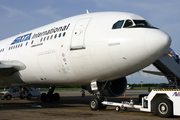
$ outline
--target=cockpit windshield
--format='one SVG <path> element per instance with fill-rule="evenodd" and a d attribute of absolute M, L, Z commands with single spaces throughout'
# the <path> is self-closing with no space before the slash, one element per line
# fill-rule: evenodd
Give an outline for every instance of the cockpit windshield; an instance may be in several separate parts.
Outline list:
<path fill-rule="evenodd" d="M 124 22 L 124 20 L 119 20 L 121 21 L 117 21 L 113 26 L 112 29 L 117 29 L 121 28 Z"/>
<path fill-rule="evenodd" d="M 144 27 L 153 27 L 145 20 L 133 20 L 135 24 L 135 26 Z"/>
<path fill-rule="evenodd" d="M 152 26 L 145 20 L 128 20 L 130 19 L 126 20 L 125 24 L 124 24 L 123 28 L 126 28 L 129 27 L 127 28 L 132 27 L 139 27 L 152 28 Z"/>
<path fill-rule="evenodd" d="M 126 21 L 123 27 L 124 27 L 124 28 L 133 26 L 133 22 L 130 20 L 126 20 Z"/>
<path fill-rule="evenodd" d="M 113 24 L 112 29 L 128 28 L 141 28 L 139 27 L 143 28 L 141 27 L 146 28 L 156 28 L 151 25 L 145 20 L 132 20 L 128 19 L 126 20 L 120 20 Z"/>

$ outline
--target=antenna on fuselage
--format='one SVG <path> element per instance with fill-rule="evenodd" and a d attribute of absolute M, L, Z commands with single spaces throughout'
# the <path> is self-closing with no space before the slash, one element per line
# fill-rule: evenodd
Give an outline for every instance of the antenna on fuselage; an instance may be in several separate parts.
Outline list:
<path fill-rule="evenodd" d="M 89 14 L 89 12 L 90 11 L 86 10 L 86 13 Z"/>

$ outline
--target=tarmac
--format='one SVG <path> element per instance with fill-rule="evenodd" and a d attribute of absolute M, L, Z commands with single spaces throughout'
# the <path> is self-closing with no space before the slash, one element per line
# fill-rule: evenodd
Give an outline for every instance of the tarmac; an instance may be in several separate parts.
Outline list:
<path fill-rule="evenodd" d="M 60 102 L 52 102 L 50 103 L 46 102 L 42 102 L 41 103 L 40 98 L 34 98 L 30 100 L 24 99 L 15 98 L 14 100 L 0 100 L 0 120 L 16 120 L 21 119 L 32 120 L 30 119 L 37 120 L 50 120 L 48 119 L 55 120 L 85 120 L 83 119 L 90 120 L 96 120 L 94 119 L 101 120 L 114 120 L 118 119 L 123 120 L 153 120 L 151 119 L 158 120 L 179 120 L 180 118 L 176 116 L 172 118 L 161 118 L 153 113 L 151 113 L 143 112 L 137 109 L 134 109 L 128 108 L 127 111 L 121 111 L 117 112 L 115 111 L 115 107 L 109 106 L 108 106 L 106 110 L 91 111 L 89 107 L 89 103 L 90 101 L 94 96 L 90 95 L 87 91 L 85 97 L 82 97 L 80 91 L 55 91 L 59 93 L 61 97 Z M 109 102 L 110 101 L 116 102 L 123 101 L 130 101 L 130 99 L 134 99 L 133 100 L 136 104 L 138 100 L 138 96 L 140 93 L 147 92 L 147 90 L 127 90 L 126 93 L 126 97 L 123 96 L 111 98 L 107 98 Z"/>

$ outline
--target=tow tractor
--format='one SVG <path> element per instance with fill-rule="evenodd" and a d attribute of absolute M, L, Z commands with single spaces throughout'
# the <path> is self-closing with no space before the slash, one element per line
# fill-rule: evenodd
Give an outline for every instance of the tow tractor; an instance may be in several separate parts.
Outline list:
<path fill-rule="evenodd" d="M 156 61 L 152 64 L 161 72 L 152 71 L 148 71 L 144 70 L 142 71 L 144 72 L 156 75 L 165 76 L 170 84 L 175 84 L 175 85 L 177 89 L 156 89 L 151 91 L 149 95 L 142 97 L 142 104 L 140 105 L 135 105 L 133 101 L 132 100 L 129 102 L 124 102 L 120 103 L 110 102 L 104 99 L 105 98 L 99 100 L 95 99 L 90 102 L 90 106 L 91 110 L 97 110 L 98 108 L 103 109 L 107 107 L 105 106 L 115 106 L 116 111 L 123 110 L 127 110 L 127 108 L 135 108 L 140 109 L 140 111 L 150 112 L 154 112 L 160 116 L 161 117 L 170 117 L 174 115 L 176 116 L 180 116 L 180 86 L 180 63 L 177 64 L 176 60 L 175 62 L 176 56 L 180 57 L 179 56 L 175 51 L 173 51 L 170 47 L 169 50 L 162 56 Z M 101 103 L 97 101 L 102 101 Z"/>
<path fill-rule="evenodd" d="M 110 102 L 106 100 L 105 100 L 101 103 L 105 106 L 115 106 L 115 110 L 117 111 L 124 110 L 124 111 L 128 109 L 126 108 L 133 108 L 140 109 L 140 111 L 150 112 L 154 112 L 160 116 L 161 117 L 170 117 L 174 115 L 176 116 L 180 116 L 180 89 L 155 89 L 157 90 L 152 90 L 148 96 L 144 96 L 142 99 L 142 104 L 140 105 L 135 105 L 132 99 L 130 102 L 124 102 L 118 103 L 114 102 Z"/>

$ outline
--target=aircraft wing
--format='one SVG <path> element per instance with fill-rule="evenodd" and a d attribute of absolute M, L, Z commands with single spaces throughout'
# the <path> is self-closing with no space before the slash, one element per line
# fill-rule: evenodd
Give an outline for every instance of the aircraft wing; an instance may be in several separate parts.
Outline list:
<path fill-rule="evenodd" d="M 153 71 L 143 70 L 141 71 L 149 74 L 150 74 L 162 76 L 166 76 L 161 72 L 157 71 Z"/>
<path fill-rule="evenodd" d="M 13 61 L 15 60 L 9 61 L 1 61 L 0 59 L 0 76 L 6 76 L 11 75 L 16 72 L 22 70 L 24 70 L 26 67 L 24 64 L 18 61 Z"/>

